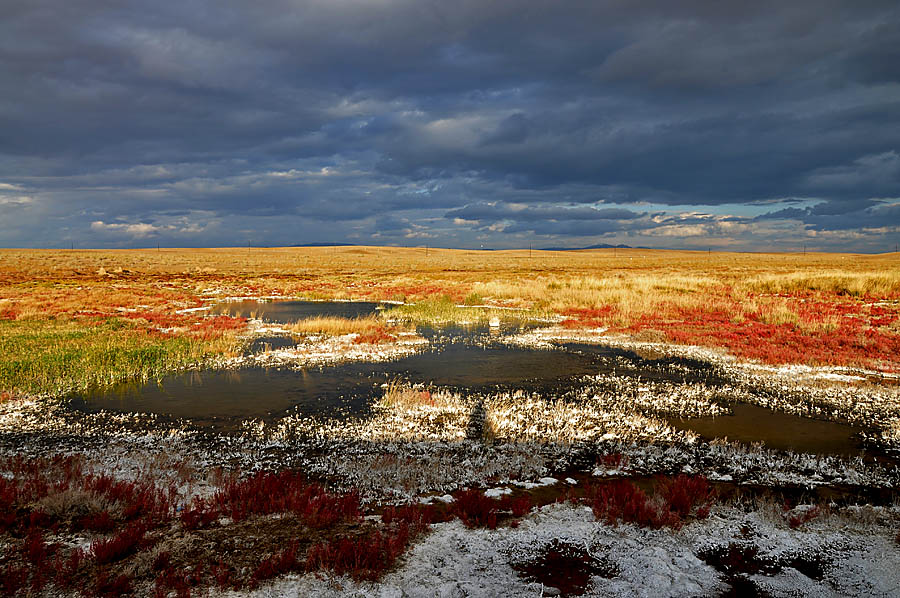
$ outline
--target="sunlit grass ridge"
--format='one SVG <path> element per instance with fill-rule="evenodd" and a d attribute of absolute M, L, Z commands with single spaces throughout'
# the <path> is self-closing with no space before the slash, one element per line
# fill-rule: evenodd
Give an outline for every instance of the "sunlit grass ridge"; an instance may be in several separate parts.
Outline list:
<path fill-rule="evenodd" d="M 242 322 L 209 319 L 192 310 L 227 296 L 405 301 L 408 305 L 384 311 L 381 317 L 413 323 L 483 322 L 493 318 L 518 319 L 547 314 L 561 315 L 564 325 L 682 343 L 722 346 L 738 355 L 775 363 L 856 364 L 888 370 L 900 369 L 900 255 L 752 254 L 635 250 L 558 252 L 479 251 L 375 247 L 248 248 L 96 251 L 0 250 L 1 389 L 54 393 L 63 388 L 151 375 L 235 350 Z M 297 324 L 297 334 L 359 334 L 362 342 L 390 341 L 383 329 L 367 332 L 367 319 L 356 322 L 320 320 Z M 70 333 L 63 340 L 47 331 L 52 329 Z"/>
<path fill-rule="evenodd" d="M 110 319 L 88 326 L 73 320 L 0 320 L 0 388 L 35 393 L 59 394 L 134 379 L 148 379 L 235 349 L 234 339 L 226 337 L 211 341 L 183 335 L 156 335 L 149 333 L 139 325 Z"/>

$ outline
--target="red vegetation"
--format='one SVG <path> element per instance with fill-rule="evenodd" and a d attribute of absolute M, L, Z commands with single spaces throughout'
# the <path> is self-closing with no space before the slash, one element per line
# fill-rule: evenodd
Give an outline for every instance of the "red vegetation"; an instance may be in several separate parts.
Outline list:
<path fill-rule="evenodd" d="M 118 597 L 132 593 L 132 579 L 128 576 L 123 574 L 114 577 L 108 576 L 105 572 L 101 571 L 94 586 L 93 595 L 100 597 Z"/>
<path fill-rule="evenodd" d="M 452 301 L 457 303 L 462 302 L 464 297 L 468 293 L 468 289 L 458 288 L 451 288 L 434 284 L 404 285 L 379 285 L 375 283 L 371 283 L 362 286 L 369 287 L 360 289 L 362 295 L 380 299 L 409 301 L 433 298 L 447 297 Z M 348 289 L 356 289 L 361 285 L 348 285 Z"/>
<path fill-rule="evenodd" d="M 393 565 L 396 560 L 405 550 L 411 540 L 410 527 L 402 522 L 392 532 L 384 533 L 377 530 L 361 537 L 353 538 L 342 538 L 325 543 L 316 544 L 307 551 L 306 571 L 331 570 L 337 575 L 348 575 L 354 579 L 367 580 L 376 580 Z"/>
<path fill-rule="evenodd" d="M 427 528 L 431 523 L 449 520 L 449 515 L 440 512 L 434 505 L 410 504 L 412 505 L 392 506 L 388 506 L 383 510 L 381 518 L 383 523 L 388 524 L 393 524 L 404 523 L 417 533 Z"/>
<path fill-rule="evenodd" d="M 245 329 L 247 318 L 223 315 L 213 316 L 202 316 L 195 314 L 181 314 L 152 311 L 126 312 L 106 312 L 87 310 L 77 312 L 77 317 L 97 319 L 101 321 L 108 318 L 118 318 L 146 322 L 152 330 L 171 329 L 179 329 L 191 335 L 207 340 L 221 337 L 224 332 Z"/>
<path fill-rule="evenodd" d="M 358 334 L 354 340 L 354 344 L 378 344 L 392 342 L 397 340 L 397 337 L 388 333 L 384 327 L 380 327 Z"/>
<path fill-rule="evenodd" d="M 883 329 L 897 321 L 899 314 L 877 306 L 858 301 L 797 301 L 789 304 L 801 325 L 789 323 L 766 323 L 764 314 L 758 312 L 746 314 L 739 320 L 734 319 L 739 309 L 673 308 L 663 315 L 644 315 L 624 330 L 635 332 L 651 329 L 661 331 L 671 340 L 678 343 L 725 347 L 735 355 L 774 364 L 791 363 L 854 365 L 885 369 L 895 368 L 900 354 L 900 333 Z M 826 322 L 829 318 L 838 320 L 834 327 L 823 326 L 817 330 L 815 325 Z"/>
<path fill-rule="evenodd" d="M 208 502 L 196 498 L 191 507 L 182 512 L 181 519 L 186 528 L 194 529 L 208 525 L 224 514 L 236 521 L 241 521 L 252 515 L 280 513 L 293 513 L 307 525 L 314 528 L 328 528 L 340 521 L 357 519 L 361 517 L 359 497 L 355 492 L 339 495 L 328 494 L 320 485 L 308 483 L 302 475 L 287 470 L 279 473 L 262 472 L 241 481 L 230 481 Z"/>
<path fill-rule="evenodd" d="M 99 539 L 92 542 L 89 553 L 97 563 L 103 564 L 119 560 L 139 550 L 144 543 L 147 529 L 143 522 L 130 525 L 109 539 Z"/>
<path fill-rule="evenodd" d="M 254 572 L 250 582 L 250 586 L 256 588 L 259 584 L 259 582 L 277 577 L 293 571 L 301 570 L 303 568 L 297 558 L 298 545 L 295 541 L 283 550 L 269 556 L 260 563 Z"/>
<path fill-rule="evenodd" d="M 561 314 L 568 317 L 561 323 L 564 328 L 597 328 L 605 326 L 609 324 L 611 319 L 616 316 L 618 312 L 618 308 L 613 305 L 606 305 L 599 308 L 572 308 L 564 310 Z"/>
<path fill-rule="evenodd" d="M 532 507 L 532 502 L 529 496 L 525 495 L 516 498 L 505 497 L 501 502 L 501 507 L 509 509 L 514 517 L 522 517 L 531 511 Z"/>
<path fill-rule="evenodd" d="M 202 565 L 193 568 L 176 568 L 167 562 L 164 567 L 160 568 L 156 567 L 154 562 L 154 570 L 160 571 L 154 582 L 154 595 L 160 598 L 167 597 L 172 589 L 178 597 L 189 597 L 191 594 L 191 588 L 196 587 L 203 583 L 204 577 L 204 569 Z"/>
<path fill-rule="evenodd" d="M 295 472 L 259 473 L 243 480 L 226 479 L 221 490 L 210 499 L 195 499 L 189 508 L 176 515 L 173 490 L 161 491 L 148 482 L 119 481 L 109 476 L 85 473 L 78 459 L 52 459 L 6 459 L 0 466 L 8 475 L 0 476 L 0 507 L 9 543 L 0 571 L 0 594 L 41 593 L 51 582 L 59 592 L 82 586 L 89 595 L 108 596 L 130 593 L 136 585 L 153 580 L 155 596 L 186 596 L 212 584 L 239 590 L 290 572 L 311 572 L 325 570 L 363 580 L 375 580 L 392 567 L 413 540 L 435 522 L 458 516 L 467 526 L 495 528 L 501 518 L 512 519 L 511 525 L 532 509 L 529 495 L 492 499 L 477 488 L 459 492 L 452 506 L 411 504 L 383 508 L 379 530 L 368 524 L 360 528 L 361 510 L 357 493 L 334 495 Z M 306 527 L 331 530 L 332 539 L 315 543 L 303 552 L 300 537 L 265 557 L 243 574 L 236 573 L 241 568 L 203 555 L 195 565 L 177 564 L 168 552 L 160 552 L 152 562 L 152 578 L 137 580 L 121 573 L 131 571 L 130 557 L 152 546 L 162 533 L 169 533 L 173 520 L 180 520 L 186 530 L 212 526 L 223 515 L 237 522 L 255 515 L 292 514 Z M 705 517 L 712 496 L 706 479 L 680 476 L 660 483 L 652 499 L 628 481 L 602 485 L 589 490 L 590 503 L 599 518 L 651 526 L 676 525 L 689 516 Z M 33 506 L 43 498 L 72 489 L 81 490 L 108 503 L 110 509 L 65 521 Z M 88 551 L 72 550 L 45 541 L 46 533 L 60 529 L 113 532 L 93 541 Z M 621 463 L 621 456 L 609 456 L 610 463 Z"/>
<path fill-rule="evenodd" d="M 791 529 L 796 529 L 800 527 L 804 524 L 818 517 L 822 511 L 817 505 L 813 507 L 788 516 L 788 523 Z"/>
<path fill-rule="evenodd" d="M 659 486 L 658 490 L 663 499 L 663 503 L 670 513 L 676 516 L 679 520 L 688 517 L 696 509 L 696 516 L 702 519 L 706 517 L 712 504 L 713 496 L 712 490 L 706 476 L 689 476 L 681 474 L 675 477 L 664 480 Z"/>
<path fill-rule="evenodd" d="M 82 517 L 77 520 L 75 527 L 84 530 L 96 532 L 108 532 L 115 528 L 116 523 L 106 510 L 100 513 Z"/>
<path fill-rule="evenodd" d="M 691 515 L 705 519 L 714 498 L 706 477 L 679 475 L 658 485 L 657 492 L 652 499 L 644 491 L 628 480 L 618 480 L 588 488 L 588 500 L 596 518 L 613 525 L 620 521 L 624 523 L 633 523 L 641 527 L 660 528 L 665 526 L 680 527 L 684 519 Z"/>
<path fill-rule="evenodd" d="M 623 469 L 628 466 L 628 459 L 620 453 L 609 453 L 601 456 L 599 462 L 607 469 Z"/>
<path fill-rule="evenodd" d="M 453 513 L 460 518 L 465 525 L 470 528 L 481 527 L 486 527 L 490 529 L 495 529 L 497 525 L 497 517 L 500 506 L 499 501 L 485 496 L 481 490 L 475 489 L 469 489 L 456 494 Z"/>

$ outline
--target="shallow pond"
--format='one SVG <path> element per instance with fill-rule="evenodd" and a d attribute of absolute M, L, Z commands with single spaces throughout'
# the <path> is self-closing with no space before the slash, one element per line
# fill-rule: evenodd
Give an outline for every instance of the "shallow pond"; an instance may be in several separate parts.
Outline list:
<path fill-rule="evenodd" d="M 334 418 L 365 414 L 384 383 L 396 379 L 472 393 L 518 390 L 554 398 L 576 393 L 585 386 L 584 377 L 603 374 L 680 384 L 700 383 L 715 386 L 726 383 L 718 369 L 705 362 L 667 357 L 643 356 L 624 350 L 590 344 L 565 344 L 553 351 L 502 345 L 501 336 L 529 324 L 506 321 L 500 330 L 483 325 L 438 328 L 420 327 L 418 332 L 431 340 L 431 350 L 389 362 L 344 364 L 303 369 L 251 368 L 229 371 L 190 372 L 168 377 L 159 383 L 125 384 L 72 398 L 70 405 L 77 410 L 152 413 L 167 419 L 185 419 L 198 426 L 224 431 L 236 430 L 243 419 L 258 418 L 269 421 L 294 413 Z M 732 415 L 713 418 L 669 419 L 673 427 L 695 431 L 706 439 L 727 437 L 744 443 L 763 442 L 771 448 L 846 455 L 859 454 L 859 427 L 789 415 L 746 404 L 734 404 Z M 290 301 L 265 303 L 255 301 L 221 304 L 213 313 L 253 316 L 281 323 L 317 316 L 359 317 L 376 312 L 380 303 Z M 274 337 L 254 340 L 250 352 L 294 344 L 290 338 Z"/>
<path fill-rule="evenodd" d="M 254 317 L 266 321 L 276 323 L 291 323 L 304 319 L 320 316 L 350 318 L 364 317 L 373 314 L 385 304 L 370 302 L 328 301 L 263 301 L 249 300 L 245 301 L 219 303 L 212 308 L 210 313 L 216 315 L 228 315 L 236 317 Z"/>
<path fill-rule="evenodd" d="M 744 443 L 763 442 L 768 448 L 810 453 L 853 455 L 860 454 L 861 448 L 857 438 L 862 429 L 846 424 L 797 416 L 745 403 L 731 404 L 733 414 L 720 416 L 685 419 L 671 418 L 668 422 L 676 428 L 697 432 L 703 439 L 723 438 Z"/>
<path fill-rule="evenodd" d="M 600 364 L 596 356 L 576 352 L 481 346 L 474 344 L 452 343 L 440 350 L 416 354 L 396 361 L 375 363 L 354 363 L 305 369 L 249 368 L 241 370 L 189 372 L 165 378 L 161 383 L 121 384 L 106 390 L 73 398 L 71 403 L 74 408 L 88 411 L 105 410 L 148 413 L 188 419 L 198 424 L 228 429 L 249 417 L 272 419 L 291 411 L 329 417 L 364 413 L 373 397 L 381 395 L 380 385 L 395 378 L 474 392 L 482 392 L 506 388 L 546 394 L 559 394 L 572 386 L 573 380 L 596 372 Z"/>

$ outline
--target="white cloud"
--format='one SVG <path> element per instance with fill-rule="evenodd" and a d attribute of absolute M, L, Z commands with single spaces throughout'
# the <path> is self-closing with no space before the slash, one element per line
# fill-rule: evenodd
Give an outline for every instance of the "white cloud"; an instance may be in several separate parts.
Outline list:
<path fill-rule="evenodd" d="M 176 227 L 170 226 L 159 226 L 148 223 L 136 223 L 132 224 L 124 223 L 106 223 L 102 221 L 95 221 L 91 223 L 91 230 L 101 232 L 112 232 L 128 234 L 136 238 L 143 238 L 157 234 L 162 231 L 167 230 L 172 230 Z"/>

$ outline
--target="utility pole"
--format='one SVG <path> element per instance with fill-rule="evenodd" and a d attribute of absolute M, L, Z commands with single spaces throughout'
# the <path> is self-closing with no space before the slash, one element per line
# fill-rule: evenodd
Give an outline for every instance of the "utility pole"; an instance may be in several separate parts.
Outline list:
<path fill-rule="evenodd" d="M 529 260 L 532 256 L 532 244 L 530 244 L 529 247 Z"/>

